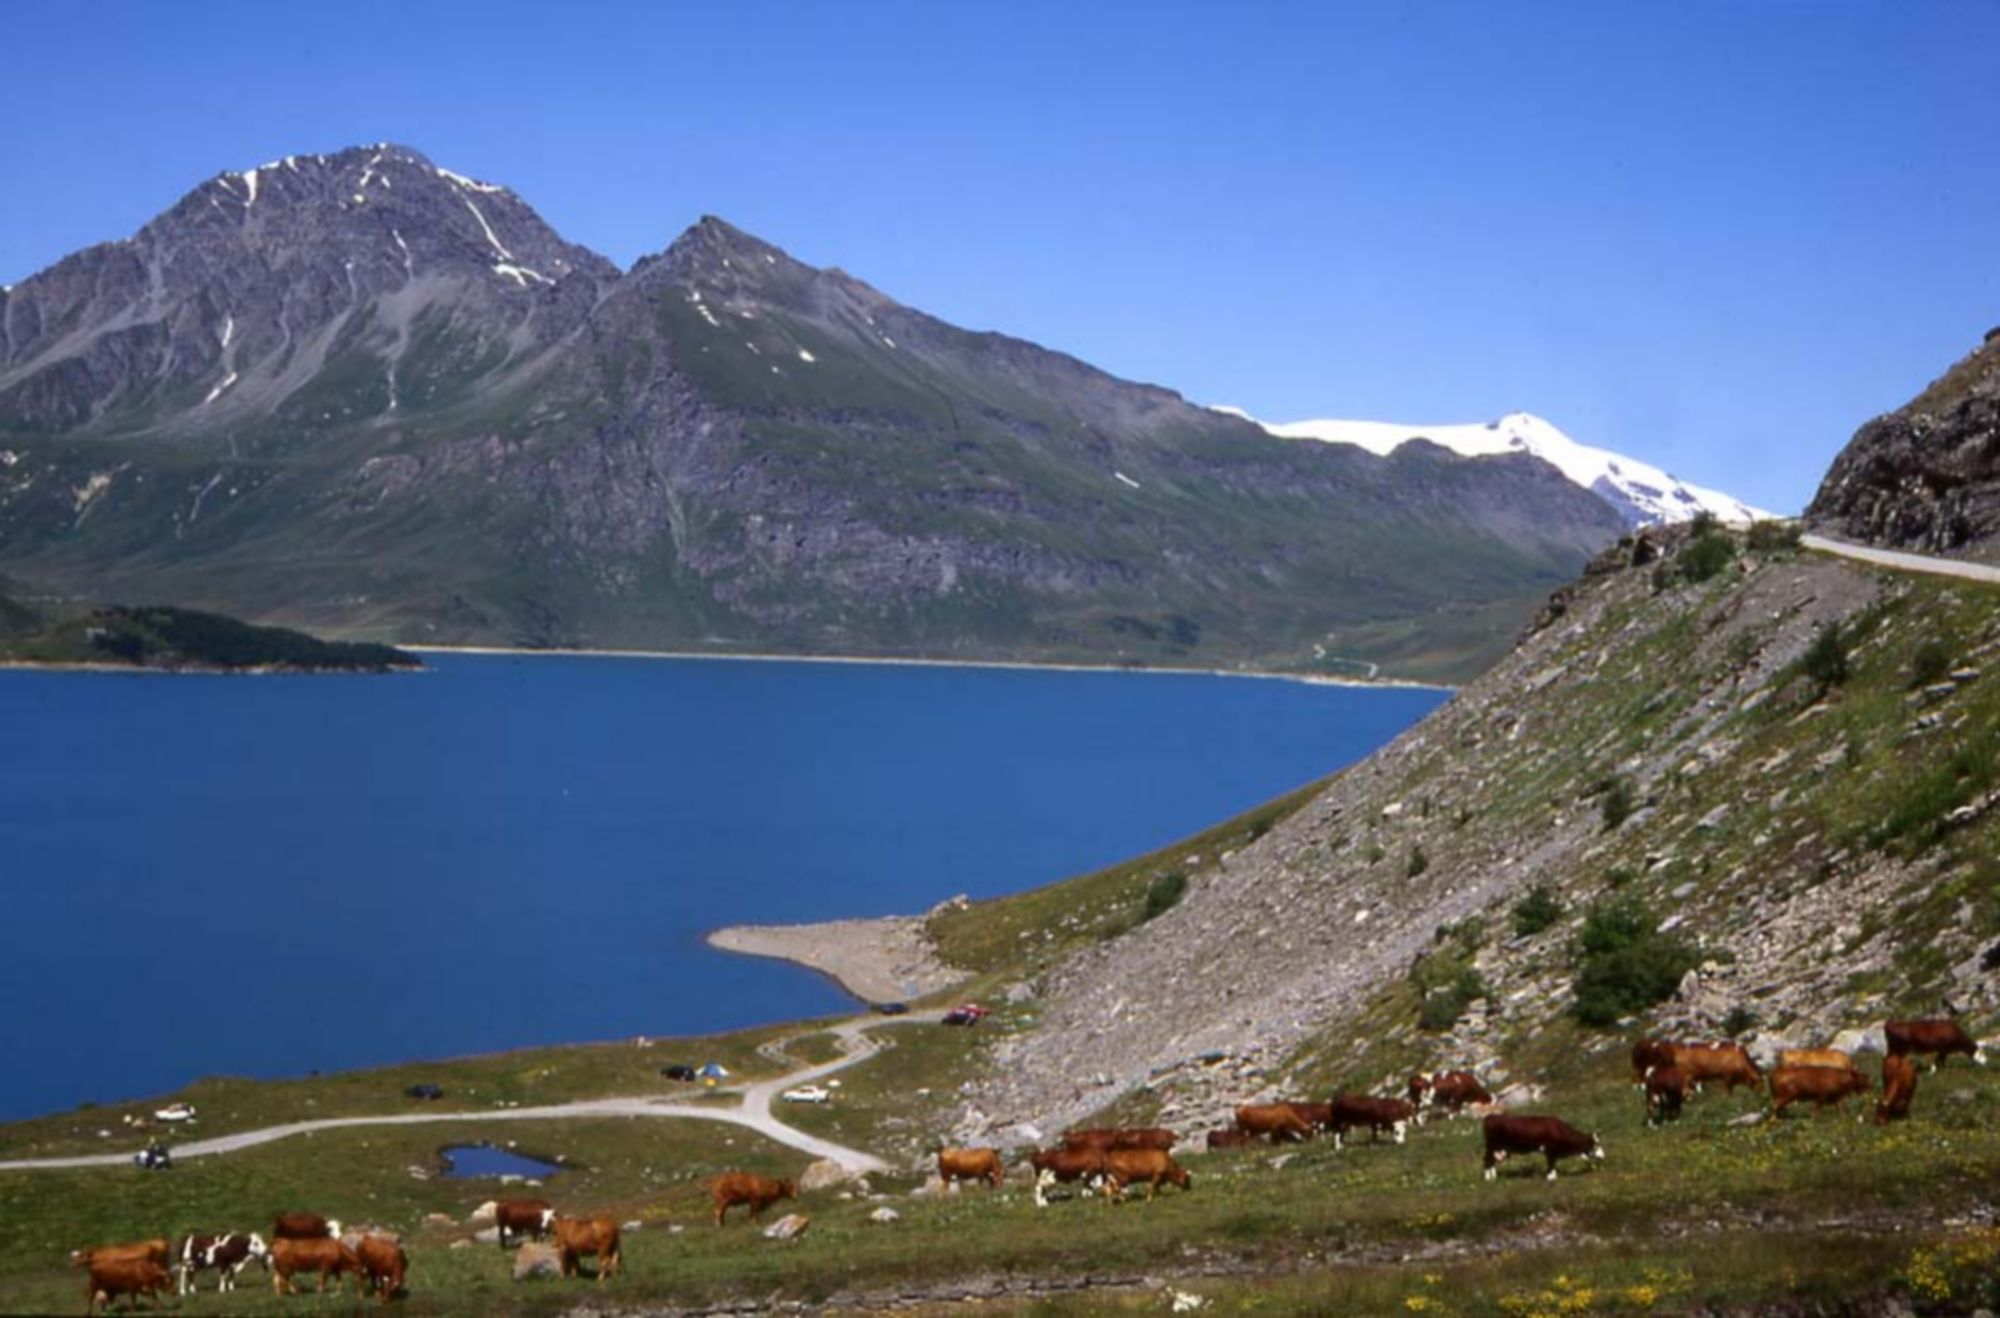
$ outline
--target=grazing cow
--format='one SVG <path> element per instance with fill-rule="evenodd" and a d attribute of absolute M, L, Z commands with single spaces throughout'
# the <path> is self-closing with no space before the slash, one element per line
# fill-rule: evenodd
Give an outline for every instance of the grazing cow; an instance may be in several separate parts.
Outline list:
<path fill-rule="evenodd" d="M 1858 1069 L 1851 1054 L 1842 1050 L 1828 1049 L 1793 1049 L 1780 1051 L 1776 1062 L 1779 1067 L 1817 1066 L 1844 1069 Z"/>
<path fill-rule="evenodd" d="M 1391 1132 L 1397 1145 L 1405 1143 L 1407 1129 L 1415 1116 L 1415 1108 L 1403 1098 L 1379 1098 L 1341 1093 L 1335 1095 L 1330 1104 L 1331 1113 L 1328 1125 L 1332 1132 L 1336 1150 L 1344 1147 L 1345 1134 L 1350 1128 L 1365 1127 L 1370 1130 L 1372 1143 L 1385 1131 Z"/>
<path fill-rule="evenodd" d="M 279 1213 L 275 1220 L 272 1232 L 273 1240 L 282 1239 L 305 1240 L 338 1237 L 341 1233 L 341 1225 L 337 1219 L 328 1219 L 310 1212 L 287 1211 Z"/>
<path fill-rule="evenodd" d="M 1313 1129 L 1309 1122 L 1299 1114 L 1293 1105 L 1285 1103 L 1240 1106 L 1235 1111 L 1236 1128 L 1247 1135 L 1267 1138 L 1272 1145 L 1288 1140 L 1303 1141 L 1312 1137 Z"/>
<path fill-rule="evenodd" d="M 1631 1051 L 1631 1061 L 1635 1086 L 1643 1087 L 1648 1071 L 1674 1064 L 1674 1050 L 1677 1045 L 1667 1040 L 1656 1038 L 1646 1038 L 1635 1042 Z"/>
<path fill-rule="evenodd" d="M 275 1295 L 281 1296 L 296 1293 L 291 1279 L 297 1273 L 316 1272 L 319 1278 L 318 1292 L 324 1293 L 329 1277 L 335 1278 L 337 1291 L 345 1292 L 345 1278 L 350 1275 L 359 1277 L 360 1263 L 355 1251 L 338 1239 L 328 1237 L 304 1238 L 282 1237 L 271 1242 L 270 1258 Z"/>
<path fill-rule="evenodd" d="M 218 1292 L 234 1289 L 237 1276 L 253 1261 L 269 1270 L 269 1249 L 262 1237 L 254 1233 L 231 1232 L 222 1234 L 190 1234 L 182 1242 L 175 1259 L 178 1275 L 177 1294 L 186 1295 L 197 1291 L 197 1274 L 209 1268 L 219 1272 Z"/>
<path fill-rule="evenodd" d="M 1191 1177 L 1166 1151 L 1155 1149 L 1118 1149 L 1107 1152 L 1104 1157 L 1106 1171 L 1105 1190 L 1107 1198 L 1114 1201 L 1122 1200 L 1124 1186 L 1142 1181 L 1148 1184 L 1148 1201 L 1152 1200 L 1163 1183 L 1171 1183 L 1185 1191 L 1191 1188 Z"/>
<path fill-rule="evenodd" d="M 509 1235 L 527 1235 L 538 1239 L 549 1234 L 555 1217 L 553 1207 L 546 1201 L 538 1199 L 502 1200 L 495 1207 L 495 1219 L 498 1243 L 503 1250 L 509 1247 Z"/>
<path fill-rule="evenodd" d="M 749 1206 L 749 1216 L 754 1217 L 779 1200 L 797 1198 L 796 1183 L 790 1179 L 774 1179 L 751 1173 L 731 1172 L 716 1176 L 710 1183 L 716 1226 L 722 1226 L 728 1208 L 741 1204 Z"/>
<path fill-rule="evenodd" d="M 1496 1113 L 1484 1117 L 1484 1180 L 1497 1180 L 1499 1164 L 1512 1154 L 1542 1153 L 1547 1158 L 1547 1180 L 1556 1180 L 1558 1159 L 1580 1157 L 1601 1160 L 1605 1155 L 1595 1134 L 1584 1132 L 1555 1117 L 1542 1115 L 1519 1115 Z"/>
<path fill-rule="evenodd" d="M 1205 1146 L 1210 1151 L 1243 1147 L 1256 1143 L 1257 1137 L 1237 1129 L 1229 1128 L 1210 1129 L 1205 1135 Z"/>
<path fill-rule="evenodd" d="M 1472 1072 L 1461 1070 L 1437 1073 L 1428 1077 L 1427 1092 L 1428 1107 L 1444 1109 L 1454 1116 L 1469 1104 L 1490 1104 L 1494 1098 Z M 1412 1100 L 1420 1115 L 1426 1106 L 1425 1102 Z"/>
<path fill-rule="evenodd" d="M 1408 1079 L 1406 1090 L 1408 1101 L 1416 1108 L 1420 1110 L 1425 1107 L 1432 1084 L 1432 1077 L 1425 1073 L 1412 1073 Z"/>
<path fill-rule="evenodd" d="M 559 1257 L 561 1275 L 568 1278 L 579 1274 L 579 1256 L 591 1255 L 596 1257 L 596 1280 L 601 1285 L 606 1278 L 620 1271 L 622 1261 L 619 1227 L 613 1218 L 580 1219 L 559 1217 L 554 1222 L 554 1238 Z"/>
<path fill-rule="evenodd" d="M 1068 1148 L 1094 1148 L 1104 1152 L 1119 1149 L 1147 1149 L 1170 1150 L 1179 1138 L 1173 1131 L 1162 1128 L 1119 1128 L 1070 1131 L 1064 1135 L 1064 1146 Z"/>
<path fill-rule="evenodd" d="M 168 1269 L 153 1258 L 141 1255 L 95 1257 L 88 1264 L 88 1313 L 95 1313 L 101 1299 L 108 1310 L 120 1295 L 126 1296 L 129 1310 L 136 1310 L 139 1296 L 143 1294 L 156 1299 L 173 1283 Z"/>
<path fill-rule="evenodd" d="M 1755 1062 L 1741 1045 L 1730 1041 L 1716 1043 L 1672 1044 L 1672 1064 L 1689 1076 L 1698 1091 L 1704 1083 L 1711 1081 L 1722 1082 L 1731 1095 L 1739 1084 L 1749 1085 L 1754 1091 L 1764 1088 L 1764 1077 Z"/>
<path fill-rule="evenodd" d="M 1004 1183 L 1004 1169 L 999 1152 L 992 1148 L 944 1148 L 937 1154 L 937 1166 L 940 1179 L 947 1184 L 959 1181 L 987 1180 L 996 1190 Z"/>
<path fill-rule="evenodd" d="M 1852 1068 L 1803 1066 L 1799 1067 L 1778 1067 L 1770 1077 L 1771 1113 L 1775 1119 L 1793 1102 L 1803 1097 L 1821 1109 L 1831 1105 L 1837 1108 L 1848 1096 L 1868 1093 L 1869 1081 L 1864 1074 Z"/>
<path fill-rule="evenodd" d="M 1035 1200 L 1038 1207 L 1047 1207 L 1046 1190 L 1058 1182 L 1096 1182 L 1106 1174 L 1106 1151 L 1089 1148 L 1060 1148 L 1032 1151 L 1028 1160 L 1035 1173 Z"/>
<path fill-rule="evenodd" d="M 141 1259 L 153 1262 L 164 1268 L 169 1265 L 171 1245 L 165 1237 L 79 1249 L 71 1252 L 70 1261 L 73 1266 L 86 1268 L 97 1262 L 125 1259 Z"/>
<path fill-rule="evenodd" d="M 1892 1120 L 1903 1120 L 1909 1117 L 1916 1085 L 1916 1071 L 1913 1063 L 1907 1055 L 1887 1055 L 1883 1062 L 1883 1097 L 1876 1107 L 1874 1118 L 1876 1124 L 1883 1125 Z"/>
<path fill-rule="evenodd" d="M 1314 1102 L 1290 1102 L 1285 1105 L 1289 1107 L 1306 1123 L 1313 1135 L 1330 1129 L 1333 1115 L 1332 1103 Z"/>
<path fill-rule="evenodd" d="M 1686 1100 L 1694 1090 L 1692 1078 L 1675 1066 L 1668 1065 L 1649 1069 L 1644 1086 L 1648 1127 L 1657 1127 L 1667 1121 L 1678 1119 Z"/>
<path fill-rule="evenodd" d="M 1945 1058 L 1954 1053 L 1963 1053 L 1978 1064 L 1984 1065 L 1983 1050 L 1956 1021 L 1948 1019 L 1924 1019 L 1886 1022 L 1884 1027 L 1886 1051 L 1891 1056 L 1922 1054 L 1932 1057 L 1934 1066 L 1941 1066 Z"/>
<path fill-rule="evenodd" d="M 361 1238 L 353 1248 L 361 1266 L 365 1289 L 374 1291 L 385 1304 L 404 1289 L 408 1268 L 408 1257 L 398 1241 L 387 1237 L 371 1234 Z"/>

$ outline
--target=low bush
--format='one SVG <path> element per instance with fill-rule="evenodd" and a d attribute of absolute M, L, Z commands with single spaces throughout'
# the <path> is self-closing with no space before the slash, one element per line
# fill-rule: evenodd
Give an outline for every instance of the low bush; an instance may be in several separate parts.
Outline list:
<path fill-rule="evenodd" d="M 1765 553 L 1796 549 L 1801 545 L 1802 529 L 1798 522 L 1775 519 L 1766 519 L 1753 522 L 1745 536 L 1748 549 Z"/>
<path fill-rule="evenodd" d="M 1572 1014 L 1583 1024 L 1601 1029 L 1650 1007 L 1672 995 L 1686 973 L 1700 962 L 1696 950 L 1678 938 L 1659 932 L 1652 911 L 1635 897 L 1618 896 L 1597 903 L 1588 914 L 1578 943 L 1579 967 L 1573 986 Z"/>
<path fill-rule="evenodd" d="M 1407 877 L 1414 878 L 1423 874 L 1429 867 L 1428 857 L 1420 845 L 1413 845 L 1409 853 L 1406 866 Z"/>
<path fill-rule="evenodd" d="M 1551 885 L 1544 881 L 1534 885 L 1512 911 L 1513 930 L 1517 936 L 1528 937 L 1550 928 L 1563 916 L 1564 908 Z"/>
<path fill-rule="evenodd" d="M 1934 684 L 1947 676 L 1952 666 L 1952 652 L 1939 640 L 1934 638 L 1923 641 L 1912 656 L 1910 687 L 1913 689 Z"/>
<path fill-rule="evenodd" d="M 1612 777 L 1604 785 L 1600 799 L 1600 811 L 1605 831 L 1615 831 L 1636 809 L 1636 793 L 1629 779 L 1621 777 Z"/>
<path fill-rule="evenodd" d="M 1732 538 L 1722 532 L 1711 532 L 1699 535 L 1684 548 L 1674 561 L 1676 573 L 1681 581 L 1692 584 L 1707 581 L 1725 569 L 1736 556 L 1736 547 Z"/>
<path fill-rule="evenodd" d="M 1142 920 L 1151 920 L 1171 909 L 1178 904 L 1185 892 L 1187 883 L 1186 874 L 1175 869 L 1160 875 L 1151 882 L 1146 890 Z"/>
<path fill-rule="evenodd" d="M 1836 620 L 1825 624 L 1819 629 L 1800 662 L 1801 671 L 1824 691 L 1845 682 L 1849 675 L 1849 653 L 1847 641 L 1840 623 Z"/>

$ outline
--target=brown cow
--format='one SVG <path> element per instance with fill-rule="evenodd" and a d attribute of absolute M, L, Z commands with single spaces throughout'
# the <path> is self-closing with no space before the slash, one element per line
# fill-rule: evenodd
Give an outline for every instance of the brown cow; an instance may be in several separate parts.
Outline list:
<path fill-rule="evenodd" d="M 1547 1180 L 1556 1180 L 1558 1159 L 1568 1157 L 1581 1157 L 1600 1160 L 1605 1156 L 1602 1146 L 1594 1134 L 1584 1132 L 1555 1117 L 1496 1113 L 1484 1118 L 1484 1180 L 1497 1180 L 1499 1164 L 1512 1154 L 1542 1153 L 1547 1159 Z"/>
<path fill-rule="evenodd" d="M 286 1211 L 276 1217 L 272 1232 L 273 1239 L 287 1239 L 302 1240 L 338 1237 L 342 1232 L 338 1219 L 328 1219 L 310 1212 Z"/>
<path fill-rule="evenodd" d="M 1170 1150 L 1179 1138 L 1175 1133 L 1164 1128 L 1081 1129 L 1064 1135 L 1064 1148 L 1094 1148 L 1104 1152 L 1119 1149 L 1147 1149 Z"/>
<path fill-rule="evenodd" d="M 1657 1127 L 1666 1121 L 1678 1119 L 1686 1100 L 1693 1091 L 1693 1079 L 1674 1065 L 1649 1068 L 1644 1087 L 1648 1127 Z"/>
<path fill-rule="evenodd" d="M 1205 1137 L 1205 1146 L 1210 1151 L 1236 1148 L 1254 1144 L 1257 1137 L 1233 1128 L 1219 1128 L 1209 1130 Z"/>
<path fill-rule="evenodd" d="M 1883 1062 L 1883 1097 L 1876 1107 L 1874 1118 L 1876 1124 L 1883 1125 L 1892 1120 L 1903 1120 L 1909 1117 L 1916 1085 L 1916 1072 L 1913 1062 L 1905 1055 L 1886 1055 Z"/>
<path fill-rule="evenodd" d="M 1320 1102 L 1288 1102 L 1287 1104 L 1307 1125 L 1315 1135 L 1330 1128 L 1333 1115 L 1332 1103 Z"/>
<path fill-rule="evenodd" d="M 568 1277 L 578 1275 L 580 1255 L 596 1256 L 596 1281 L 601 1285 L 606 1278 L 620 1271 L 622 1261 L 619 1226 L 613 1218 L 580 1219 L 556 1217 L 553 1227 L 555 1242 L 560 1258 L 561 1276 Z"/>
<path fill-rule="evenodd" d="M 1858 1069 L 1851 1054 L 1842 1050 L 1827 1048 L 1823 1049 L 1792 1049 L 1779 1051 L 1777 1062 L 1778 1067 L 1816 1066 L 1844 1069 Z"/>
<path fill-rule="evenodd" d="M 1329 1126 L 1332 1132 L 1336 1149 L 1343 1148 L 1346 1131 L 1356 1127 L 1367 1127 L 1371 1133 L 1371 1143 L 1384 1131 L 1391 1131 L 1395 1144 L 1404 1144 L 1408 1126 L 1415 1118 L 1415 1108 L 1405 1100 L 1396 1098 L 1379 1098 L 1341 1093 L 1333 1096 Z"/>
<path fill-rule="evenodd" d="M 731 1172 L 716 1176 L 710 1183 L 716 1226 L 721 1227 L 728 1208 L 741 1204 L 749 1206 L 751 1218 L 759 1215 L 772 1204 L 784 1199 L 795 1199 L 797 1195 L 796 1183 L 790 1179 L 774 1179 L 751 1173 Z"/>
<path fill-rule="evenodd" d="M 1287 1140 L 1302 1141 L 1311 1138 L 1313 1131 L 1311 1124 L 1289 1103 L 1242 1105 L 1235 1110 L 1236 1129 L 1248 1135 L 1267 1138 L 1273 1145 Z"/>
<path fill-rule="evenodd" d="M 1730 1041 L 1716 1043 L 1672 1044 L 1672 1064 L 1688 1076 L 1698 1091 L 1703 1084 L 1710 1081 L 1721 1081 L 1731 1095 L 1739 1084 L 1749 1085 L 1754 1091 L 1764 1088 L 1764 1077 L 1755 1062 L 1741 1045 Z"/>
<path fill-rule="evenodd" d="M 987 1180 L 996 1190 L 1004 1183 L 1004 1169 L 999 1152 L 992 1148 L 944 1148 L 937 1154 L 937 1166 L 940 1179 L 947 1184 L 959 1181 Z"/>
<path fill-rule="evenodd" d="M 88 1313 L 95 1313 L 101 1298 L 108 1310 L 120 1295 L 127 1297 L 128 1310 L 136 1310 L 139 1296 L 143 1294 L 157 1299 L 171 1286 L 171 1276 L 163 1264 L 146 1255 L 94 1257 L 88 1264 Z"/>
<path fill-rule="evenodd" d="M 1977 1064 L 1984 1064 L 1983 1048 L 1967 1034 L 1954 1019 L 1914 1019 L 1888 1022 L 1884 1025 L 1886 1052 L 1893 1056 L 1922 1054 L 1932 1056 L 1934 1067 L 1941 1066 L 1945 1058 L 1955 1053 L 1964 1053 Z"/>
<path fill-rule="evenodd" d="M 408 1269 L 407 1255 L 398 1242 L 383 1236 L 366 1235 L 353 1247 L 362 1269 L 366 1290 L 373 1290 L 384 1304 L 403 1291 Z"/>
<path fill-rule="evenodd" d="M 1864 1074 L 1851 1068 L 1803 1066 L 1776 1068 L 1770 1078 L 1771 1114 L 1775 1119 L 1793 1102 L 1802 1098 L 1810 1100 L 1819 1110 L 1831 1105 L 1837 1108 L 1850 1095 L 1866 1094 L 1870 1083 Z"/>
<path fill-rule="evenodd" d="M 272 1242 L 271 1254 L 274 1294 L 281 1296 L 296 1293 L 291 1280 L 295 1273 L 316 1272 L 319 1277 L 318 1292 L 324 1293 L 329 1276 L 336 1278 L 336 1290 L 345 1292 L 347 1275 L 359 1276 L 360 1264 L 354 1250 L 337 1239 L 324 1237 L 303 1239 L 282 1237 Z"/>
<path fill-rule="evenodd" d="M 1454 1115 L 1470 1104 L 1491 1104 L 1493 1097 L 1472 1072 L 1461 1070 L 1433 1074 L 1428 1087 L 1428 1106 L 1435 1108 L 1442 1108 Z M 1425 1104 L 1418 1103 L 1420 1120 Z"/>
<path fill-rule="evenodd" d="M 1406 1089 L 1407 1100 L 1420 1111 L 1426 1104 L 1432 1084 L 1432 1077 L 1425 1073 L 1413 1073 L 1408 1079 Z"/>
<path fill-rule="evenodd" d="M 1670 1041 L 1658 1038 L 1646 1038 L 1635 1042 L 1631 1051 L 1631 1062 L 1635 1086 L 1643 1087 L 1648 1073 L 1654 1069 L 1674 1064 L 1674 1050 L 1677 1045 Z"/>
<path fill-rule="evenodd" d="M 1060 1148 L 1032 1151 L 1028 1160 L 1035 1173 L 1034 1195 L 1037 1207 L 1046 1207 L 1048 1203 L 1046 1192 L 1049 1187 L 1059 1182 L 1065 1183 L 1100 1179 L 1106 1174 L 1106 1151 L 1089 1148 Z"/>
<path fill-rule="evenodd" d="M 154 1262 L 163 1267 L 168 1266 L 170 1255 L 170 1242 L 163 1237 L 145 1240 L 78 1249 L 70 1253 L 71 1266 L 90 1267 L 94 1262 L 139 1259 Z"/>
<path fill-rule="evenodd" d="M 1185 1191 L 1191 1188 L 1191 1177 L 1166 1151 L 1154 1149 L 1119 1149 L 1105 1153 L 1106 1180 L 1105 1189 L 1107 1199 L 1121 1201 L 1126 1184 L 1143 1181 L 1148 1184 L 1148 1201 L 1152 1201 L 1162 1183 L 1171 1183 Z"/>
<path fill-rule="evenodd" d="M 527 1235 L 538 1239 L 547 1235 L 552 1228 L 555 1213 L 549 1202 L 539 1199 L 501 1200 L 495 1207 L 495 1221 L 500 1248 L 504 1250 L 509 1247 L 509 1235 Z"/>

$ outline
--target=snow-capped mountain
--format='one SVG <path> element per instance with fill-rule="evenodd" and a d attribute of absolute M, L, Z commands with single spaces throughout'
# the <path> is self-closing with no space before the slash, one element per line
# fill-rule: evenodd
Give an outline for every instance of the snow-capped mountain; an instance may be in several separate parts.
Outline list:
<path fill-rule="evenodd" d="M 1724 493 L 1688 484 L 1647 463 L 1607 450 L 1578 443 L 1549 421 L 1527 413 L 1511 413 L 1489 423 L 1422 426 L 1384 422 L 1318 419 L 1279 424 L 1265 423 L 1234 408 L 1215 409 L 1252 420 L 1274 435 L 1355 445 L 1384 456 L 1406 442 L 1423 439 L 1468 457 L 1528 452 L 1555 467 L 1569 480 L 1604 499 L 1633 526 L 1689 520 L 1704 510 L 1725 522 L 1741 524 L 1774 516 Z"/>

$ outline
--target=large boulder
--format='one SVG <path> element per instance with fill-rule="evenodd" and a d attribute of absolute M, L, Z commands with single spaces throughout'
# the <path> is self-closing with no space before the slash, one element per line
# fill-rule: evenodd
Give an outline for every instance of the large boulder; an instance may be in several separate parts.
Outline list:
<path fill-rule="evenodd" d="M 837 1187 L 857 1179 L 857 1174 L 832 1158 L 816 1160 L 799 1177 L 797 1182 L 799 1193 L 804 1194 Z"/>
<path fill-rule="evenodd" d="M 484 1202 L 475 1209 L 467 1220 L 469 1224 L 476 1225 L 489 1224 L 494 1222 L 497 1216 L 497 1201 L 488 1200 Z"/>
<path fill-rule="evenodd" d="M 513 1281 L 517 1282 L 538 1277 L 560 1277 L 560 1254 L 554 1245 L 543 1242 L 525 1242 L 516 1250 L 512 1270 Z"/>

